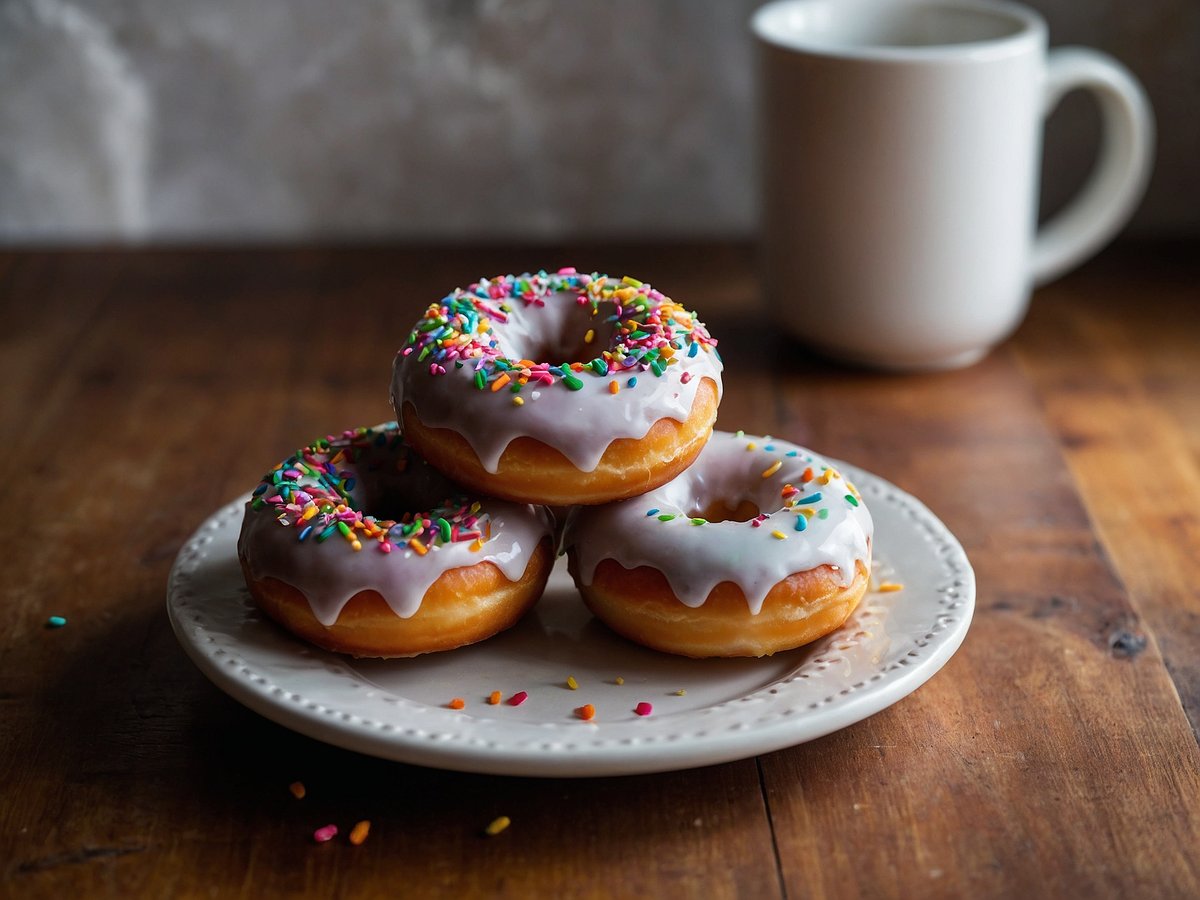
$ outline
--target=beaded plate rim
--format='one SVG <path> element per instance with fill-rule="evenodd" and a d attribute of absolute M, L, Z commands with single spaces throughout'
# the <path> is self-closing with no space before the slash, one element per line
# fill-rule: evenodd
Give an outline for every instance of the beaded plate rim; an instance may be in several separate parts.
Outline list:
<path fill-rule="evenodd" d="M 363 677 L 350 661 L 294 640 L 254 613 L 236 561 L 236 543 L 245 497 L 214 511 L 180 550 L 168 579 L 167 610 L 174 632 L 188 656 L 217 687 L 256 712 L 292 730 L 344 748 L 395 761 L 477 773 L 553 777 L 620 775 L 675 770 L 746 758 L 812 740 L 862 720 L 906 697 L 941 669 L 961 645 L 971 623 L 975 602 L 975 576 L 964 550 L 949 529 L 920 501 L 880 477 L 848 464 L 832 461 L 855 481 L 876 521 L 875 558 L 894 568 L 905 589 L 895 593 L 870 593 L 846 626 L 814 644 L 793 667 L 753 691 L 672 716 L 613 722 L 514 721 L 422 703 L 391 694 Z M 886 651 L 859 645 L 847 635 L 873 615 L 889 629 Z"/>

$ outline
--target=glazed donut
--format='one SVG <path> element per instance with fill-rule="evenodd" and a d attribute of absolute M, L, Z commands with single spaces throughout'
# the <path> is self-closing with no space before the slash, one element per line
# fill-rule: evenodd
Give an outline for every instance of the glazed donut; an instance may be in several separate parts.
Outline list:
<path fill-rule="evenodd" d="M 359 428 L 316 442 L 287 458 L 264 477 L 247 504 L 237 549 L 248 588 L 259 607 L 284 628 L 322 648 L 361 657 L 403 657 L 450 649 L 482 640 L 514 624 L 540 597 L 553 562 L 550 521 L 542 509 L 500 501 L 468 498 L 410 449 L 393 422 L 373 428 Z"/>
<path fill-rule="evenodd" d="M 475 490 L 510 500 L 551 505 L 596 504 L 634 496 L 661 485 L 689 466 L 710 436 L 721 394 L 721 363 L 713 340 L 695 315 L 646 284 L 630 278 L 617 280 L 564 268 L 555 274 L 505 275 L 456 290 L 427 309 L 394 361 L 391 398 L 407 438 L 436 468 Z"/>
<path fill-rule="evenodd" d="M 642 496 L 609 506 L 576 510 L 566 536 L 572 576 L 590 610 L 615 631 L 651 648 L 691 657 L 763 656 L 801 646 L 840 627 L 865 594 L 870 570 L 872 520 L 857 491 L 829 464 L 807 450 L 778 440 L 716 431 L 694 465 L 671 482 Z"/>

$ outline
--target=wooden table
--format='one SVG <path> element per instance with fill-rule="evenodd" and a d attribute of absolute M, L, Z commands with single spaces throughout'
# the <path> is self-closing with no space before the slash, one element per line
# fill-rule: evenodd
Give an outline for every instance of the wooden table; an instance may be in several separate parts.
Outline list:
<path fill-rule="evenodd" d="M 759 315 L 749 246 L 513 247 L 0 253 L 5 477 L 0 830 L 4 895 L 19 897 L 365 896 L 528 897 L 1198 897 L 1200 892 L 1200 271 L 1194 247 L 1120 247 L 1038 295 L 1020 334 L 979 365 L 961 372 L 897 376 L 837 368 L 781 337 Z M 925 500 L 962 540 L 979 574 L 977 618 L 958 656 L 915 695 L 857 725 L 803 746 L 707 769 L 613 779 L 545 780 L 461 775 L 367 758 L 304 738 L 256 716 L 208 684 L 178 647 L 163 609 L 166 574 L 181 543 L 210 512 L 255 484 L 265 467 L 308 437 L 386 418 L 389 360 L 417 312 L 451 286 L 484 274 L 565 263 L 639 275 L 700 310 L 721 342 L 728 369 L 720 426 L 782 436 L 865 466 Z M 366 844 L 312 843 L 315 826 L 372 820 Z M 514 824 L 498 838 L 481 837 L 481 827 L 502 813 Z M 309 787 L 303 802 L 287 792 L 295 778 Z"/>

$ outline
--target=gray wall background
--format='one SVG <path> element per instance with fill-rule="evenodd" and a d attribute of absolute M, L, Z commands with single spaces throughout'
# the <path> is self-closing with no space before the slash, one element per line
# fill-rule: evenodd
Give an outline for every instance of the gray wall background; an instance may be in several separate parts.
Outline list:
<path fill-rule="evenodd" d="M 250 0 L 0 0 L 0 242 L 345 239 L 391 237 L 418 239 L 751 236 L 755 231 L 754 54 L 745 23 L 760 0 L 304 0 L 265 2 Z M 1200 4 L 1194 0 L 1032 0 L 1049 21 L 1052 44 L 1082 44 L 1106 50 L 1126 63 L 1144 82 L 1156 110 L 1160 137 L 1155 177 L 1128 233 L 1158 237 L 1200 237 Z M 1070 96 L 1048 126 L 1043 209 L 1053 209 L 1081 183 L 1094 157 L 1098 120 L 1088 98 Z"/>

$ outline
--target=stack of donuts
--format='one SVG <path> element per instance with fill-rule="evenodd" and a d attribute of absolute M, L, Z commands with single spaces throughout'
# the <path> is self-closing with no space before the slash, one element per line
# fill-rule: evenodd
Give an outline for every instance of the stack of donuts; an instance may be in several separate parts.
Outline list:
<path fill-rule="evenodd" d="M 614 631 L 657 650 L 693 657 L 762 656 L 797 647 L 839 628 L 864 596 L 870 571 L 872 522 L 858 492 L 832 465 L 805 449 L 779 440 L 713 431 L 722 392 L 722 364 L 714 340 L 693 312 L 641 281 L 565 270 L 483 279 L 427 307 L 395 357 L 390 393 L 396 421 L 334 434 L 297 451 L 266 474 L 248 502 L 237 549 L 249 590 L 262 611 L 289 630 L 320 647 L 357 656 L 402 658 L 480 641 L 514 624 L 540 598 L 557 553 L 564 552 L 584 604 Z"/>

